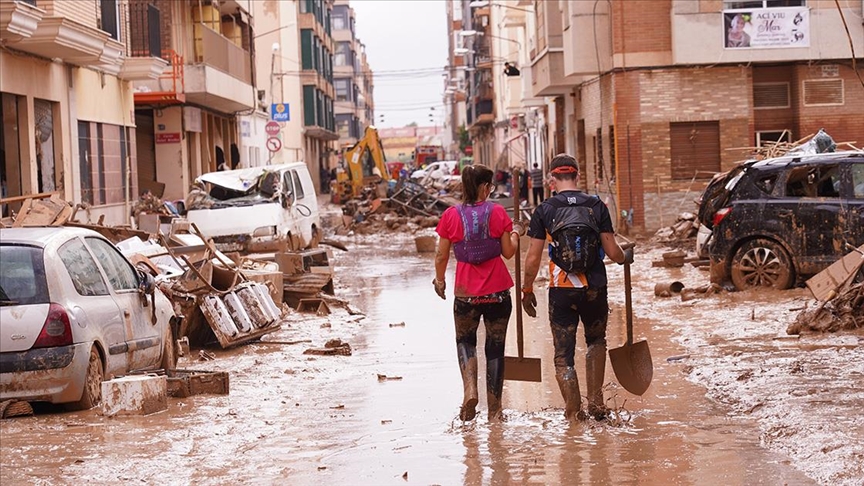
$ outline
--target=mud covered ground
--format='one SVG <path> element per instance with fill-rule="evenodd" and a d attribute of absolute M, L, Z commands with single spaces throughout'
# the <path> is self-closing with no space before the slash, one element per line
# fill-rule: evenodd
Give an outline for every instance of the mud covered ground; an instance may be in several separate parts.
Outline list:
<path fill-rule="evenodd" d="M 790 339 L 784 330 L 810 296 L 802 289 L 780 292 L 722 293 L 684 302 L 679 297 L 655 298 L 654 283 L 678 280 L 691 289 L 707 283 L 707 273 L 689 266 L 681 269 L 650 268 L 665 249 L 640 247 L 634 269 L 635 336 L 649 341 L 655 368 L 653 385 L 643 397 L 635 397 L 615 386 L 613 372 L 607 366 L 608 395 L 631 416 L 629 423 L 617 427 L 596 423 L 566 425 L 551 363 L 551 339 L 546 320 L 526 318 L 526 355 L 543 359 L 543 383 L 505 382 L 505 424 L 487 424 L 483 396 L 477 421 L 465 425 L 456 420 L 461 394 L 451 313 L 452 297 L 445 302 L 434 296 L 432 254 L 416 254 L 412 234 L 339 236 L 351 251 L 335 253 L 337 293 L 366 315 L 352 315 L 339 308 L 329 318 L 297 314 L 267 341 L 312 341 L 292 345 L 256 343 L 233 350 L 210 349 L 216 361 L 179 363 L 182 367 L 230 371 L 231 395 L 169 399 L 169 410 L 145 417 L 103 418 L 95 410 L 75 413 L 50 412 L 0 422 L 0 484 L 102 484 L 119 481 L 153 484 L 469 484 L 863 484 L 864 424 L 860 412 L 864 403 L 864 336 L 850 332 Z M 624 297 L 621 267 L 609 264 L 611 313 L 608 342 L 612 348 L 622 343 Z M 351 344 L 353 356 L 307 356 L 303 351 L 337 337 Z M 508 355 L 515 355 L 515 331 L 508 332 Z M 545 307 L 545 296 L 539 292 L 539 309 Z M 576 353 L 585 351 L 581 335 Z"/>

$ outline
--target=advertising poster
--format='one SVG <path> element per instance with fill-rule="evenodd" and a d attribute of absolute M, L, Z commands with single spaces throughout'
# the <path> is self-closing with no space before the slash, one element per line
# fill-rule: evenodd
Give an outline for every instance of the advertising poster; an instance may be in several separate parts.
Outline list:
<path fill-rule="evenodd" d="M 728 10 L 723 12 L 724 20 L 724 47 L 728 49 L 769 48 L 809 47 L 809 9 L 805 7 L 794 7 L 790 8 L 775 8 L 740 10 Z"/>

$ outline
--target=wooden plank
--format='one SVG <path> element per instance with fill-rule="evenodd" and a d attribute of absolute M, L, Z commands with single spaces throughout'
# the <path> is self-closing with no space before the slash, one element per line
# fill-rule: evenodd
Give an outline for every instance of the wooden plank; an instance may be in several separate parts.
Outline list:
<path fill-rule="evenodd" d="M 48 192 L 46 193 L 41 193 L 10 197 L 4 198 L 0 198 L 0 204 L 10 204 L 18 202 L 25 201 L 29 199 L 41 199 L 48 198 L 59 193 L 54 192 Z"/>
<path fill-rule="evenodd" d="M 27 215 L 29 212 L 33 202 L 33 200 L 28 198 L 29 199 L 25 199 L 11 227 L 22 227 Z"/>
<path fill-rule="evenodd" d="M 830 300 L 837 294 L 839 289 L 847 283 L 864 262 L 864 244 L 842 258 L 838 260 L 821 272 L 812 277 L 805 282 L 816 300 L 825 301 Z"/>

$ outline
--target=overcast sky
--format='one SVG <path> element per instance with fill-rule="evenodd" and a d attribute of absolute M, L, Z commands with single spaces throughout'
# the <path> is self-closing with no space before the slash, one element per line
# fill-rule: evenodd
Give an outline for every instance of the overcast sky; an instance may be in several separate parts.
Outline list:
<path fill-rule="evenodd" d="M 443 104 L 444 68 L 447 63 L 447 42 L 446 5 L 444 0 L 350 0 L 350 5 L 355 9 L 357 35 L 366 47 L 367 59 L 375 75 L 374 95 L 376 127 L 401 127 L 415 121 L 422 126 L 432 124 L 428 114 L 435 113 L 434 124 L 442 124 Z"/>

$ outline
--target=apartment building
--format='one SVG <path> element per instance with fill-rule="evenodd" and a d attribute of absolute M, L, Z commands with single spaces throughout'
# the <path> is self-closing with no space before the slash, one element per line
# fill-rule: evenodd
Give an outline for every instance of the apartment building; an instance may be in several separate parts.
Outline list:
<path fill-rule="evenodd" d="M 333 10 L 332 24 L 336 52 L 334 60 L 334 76 L 336 124 L 340 147 L 347 147 L 356 143 L 363 134 L 366 127 L 374 124 L 373 74 L 368 64 L 364 44 L 356 37 L 355 26 L 356 22 L 354 9 L 350 7 L 348 0 L 336 0 Z"/>
<path fill-rule="evenodd" d="M 158 56 L 147 54 L 132 56 L 136 46 L 131 29 L 129 3 L 124 1 L 84 0 L 72 2 L 61 0 L 5 0 L 0 3 L 0 161 L 3 195 L 8 197 L 56 191 L 69 200 L 87 203 L 89 208 L 84 216 L 95 220 L 103 216 L 108 223 L 128 223 L 130 203 L 138 198 L 138 179 L 133 82 L 157 77 L 167 63 Z M 18 203 L 2 210 L 18 209 Z"/>
<path fill-rule="evenodd" d="M 839 2 L 820 0 L 690 1 L 660 0 L 592 2 L 572 1 L 518 1 L 519 5 L 530 10 L 528 47 L 533 95 L 547 99 L 546 114 L 549 126 L 546 157 L 563 150 L 575 154 L 583 167 L 583 179 L 587 189 L 604 197 L 615 215 L 627 211 L 619 224 L 643 231 L 670 224 L 680 212 L 696 210 L 693 201 L 713 174 L 731 168 L 756 146 L 776 139 L 795 141 L 825 128 L 837 141 L 859 141 L 864 133 L 864 87 L 853 69 L 852 52 L 864 53 L 864 28 L 861 23 L 863 2 Z"/>
<path fill-rule="evenodd" d="M 281 150 L 268 153 L 268 164 L 302 160 L 306 163 L 314 181 L 320 188 L 320 174 L 335 163 L 336 151 L 335 142 L 338 138 L 335 119 L 334 60 L 335 46 L 332 35 L 333 0 L 301 0 L 297 1 L 253 1 L 257 34 L 255 39 L 258 92 L 262 105 L 268 106 L 269 120 L 278 119 L 282 129 L 278 137 L 282 142 Z M 274 118 L 273 111 L 281 106 L 288 113 Z"/>

